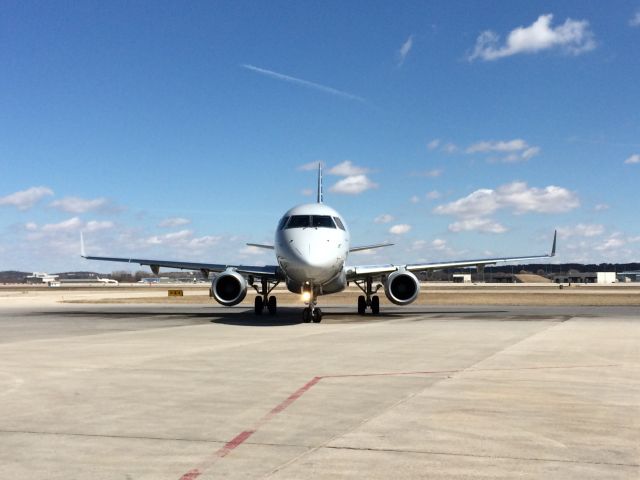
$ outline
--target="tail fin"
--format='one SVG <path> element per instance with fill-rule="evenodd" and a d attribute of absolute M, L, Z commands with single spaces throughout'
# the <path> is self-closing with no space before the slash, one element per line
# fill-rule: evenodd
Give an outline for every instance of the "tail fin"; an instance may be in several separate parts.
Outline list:
<path fill-rule="evenodd" d="M 318 176 L 317 197 L 317 203 L 323 203 L 323 193 L 322 172 L 322 162 L 319 162 L 318 167 Z"/>

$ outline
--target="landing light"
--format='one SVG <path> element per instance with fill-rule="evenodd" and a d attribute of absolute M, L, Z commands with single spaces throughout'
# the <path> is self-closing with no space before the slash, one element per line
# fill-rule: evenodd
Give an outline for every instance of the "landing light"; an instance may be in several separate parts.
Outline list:
<path fill-rule="evenodd" d="M 302 297 L 303 302 L 307 302 L 309 301 L 311 297 L 311 293 L 308 291 L 304 291 L 302 294 L 301 299 Z"/>

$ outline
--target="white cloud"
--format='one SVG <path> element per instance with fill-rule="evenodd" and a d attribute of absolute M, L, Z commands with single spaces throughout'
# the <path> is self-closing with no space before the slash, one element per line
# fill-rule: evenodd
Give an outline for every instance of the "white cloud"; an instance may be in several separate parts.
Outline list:
<path fill-rule="evenodd" d="M 83 213 L 94 210 L 103 209 L 108 205 L 108 201 L 106 198 L 86 199 L 75 197 L 66 197 L 62 199 L 53 201 L 50 205 L 52 207 L 68 213 Z"/>
<path fill-rule="evenodd" d="M 410 202 L 416 204 L 420 202 L 420 197 L 416 196 L 418 195 L 412 195 L 414 196 L 410 197 Z"/>
<path fill-rule="evenodd" d="M 462 217 L 485 216 L 493 213 L 499 209 L 500 207 L 496 191 L 489 189 L 480 189 L 473 192 L 467 196 L 447 204 L 437 206 L 432 212 L 443 215 L 453 215 Z"/>
<path fill-rule="evenodd" d="M 440 250 L 438 251 L 444 250 L 447 248 L 447 244 L 446 240 L 435 238 L 431 243 L 431 247 L 436 250 Z"/>
<path fill-rule="evenodd" d="M 477 231 L 485 233 L 493 233 L 498 234 L 506 232 L 507 230 L 504 226 L 499 223 L 487 218 L 467 218 L 453 223 L 448 226 L 449 231 L 456 233 L 463 231 Z"/>
<path fill-rule="evenodd" d="M 616 232 L 611 235 L 599 245 L 595 246 L 595 250 L 600 251 L 607 251 L 617 249 L 622 247 L 627 244 L 627 239 L 624 238 L 620 232 Z"/>
<path fill-rule="evenodd" d="M 324 168 L 325 163 L 321 161 L 313 161 L 308 163 L 301 165 L 297 167 L 297 170 L 302 171 L 314 171 L 318 169 L 318 164 L 322 164 Z"/>
<path fill-rule="evenodd" d="M 241 256 L 251 257 L 252 256 L 259 256 L 263 254 L 265 250 L 258 247 L 246 245 L 246 246 L 242 248 L 239 252 Z"/>
<path fill-rule="evenodd" d="M 314 192 L 312 189 L 307 189 L 309 188 L 301 190 L 301 194 L 305 196 L 312 196 Z"/>
<path fill-rule="evenodd" d="M 453 143 L 449 142 L 442 147 L 441 151 L 445 153 L 450 154 L 456 153 L 459 149 L 458 146 Z"/>
<path fill-rule="evenodd" d="M 91 220 L 93 221 L 88 221 L 85 226 L 85 229 L 90 232 L 101 230 L 109 229 L 113 227 L 114 223 L 110 221 L 101 221 Z"/>
<path fill-rule="evenodd" d="M 191 223 L 192 222 L 188 219 L 180 217 L 170 217 L 162 220 L 158 225 L 159 227 L 164 228 L 173 228 Z"/>
<path fill-rule="evenodd" d="M 599 224 L 577 224 L 577 225 L 565 227 L 559 227 L 557 230 L 559 238 L 565 239 L 571 237 L 593 237 L 598 236 L 604 233 L 605 229 L 603 225 Z"/>
<path fill-rule="evenodd" d="M 427 144 L 427 148 L 430 150 L 434 150 L 437 149 L 441 142 L 440 139 L 433 139 Z"/>
<path fill-rule="evenodd" d="M 593 34 L 589 28 L 589 22 L 585 20 L 574 20 L 567 18 L 563 24 L 556 27 L 551 27 L 553 16 L 552 14 L 541 15 L 533 24 L 526 27 L 521 26 L 516 28 L 509 33 L 505 44 L 499 46 L 500 36 L 494 32 L 489 30 L 482 33 L 477 39 L 474 51 L 467 57 L 471 61 L 479 58 L 489 61 L 522 53 L 532 53 L 557 48 L 568 54 L 577 55 L 594 49 L 596 45 Z"/>
<path fill-rule="evenodd" d="M 405 224 L 399 224 L 393 226 L 389 229 L 389 233 L 396 235 L 400 235 L 408 233 L 411 229 L 411 225 Z"/>
<path fill-rule="evenodd" d="M 84 223 L 77 217 L 73 217 L 69 219 L 58 223 L 52 224 L 46 224 L 42 226 L 41 231 L 44 232 L 59 232 L 80 231 Z"/>
<path fill-rule="evenodd" d="M 528 187 L 526 183 L 516 181 L 499 187 L 495 190 L 491 189 L 479 189 L 464 197 L 450 203 L 438 206 L 433 210 L 435 214 L 452 215 L 464 218 L 475 217 L 485 217 L 501 209 L 510 210 L 513 214 L 536 213 L 560 213 L 569 211 L 578 207 L 580 203 L 576 194 L 564 188 L 552 185 L 544 188 Z"/>
<path fill-rule="evenodd" d="M 241 67 L 254 72 L 276 79 L 313 89 L 336 96 L 364 103 L 366 103 L 365 99 L 359 96 L 324 85 L 305 80 L 280 73 L 248 64 L 243 64 Z"/>
<path fill-rule="evenodd" d="M 362 167 L 355 166 L 350 160 L 346 160 L 329 169 L 327 173 L 332 175 L 343 176 L 352 176 L 364 174 L 369 173 L 369 169 Z"/>
<path fill-rule="evenodd" d="M 506 155 L 492 160 L 499 161 L 505 163 L 513 163 L 530 160 L 540 152 L 540 147 L 535 146 L 531 146 L 525 141 L 521 139 L 515 139 L 507 141 L 481 141 L 471 145 L 466 149 L 466 153 L 470 154 L 481 153 L 495 153 L 506 154 Z"/>
<path fill-rule="evenodd" d="M 374 219 L 375 224 L 376 223 L 388 223 L 394 220 L 393 216 L 389 214 L 382 214 L 378 216 Z"/>
<path fill-rule="evenodd" d="M 426 194 L 426 198 L 430 200 L 435 200 L 441 198 L 442 194 L 438 191 L 436 190 L 432 190 L 434 191 L 431 191 Z"/>
<path fill-rule="evenodd" d="M 443 171 L 443 169 L 430 169 L 432 170 L 428 170 L 420 172 L 416 172 L 412 173 L 412 176 L 420 177 L 435 178 L 436 178 L 442 175 Z"/>
<path fill-rule="evenodd" d="M 34 222 L 25 223 L 25 229 L 29 232 L 27 238 L 32 241 L 39 240 L 45 240 L 53 244 L 68 241 L 71 234 L 76 234 L 82 231 L 93 232 L 108 230 L 114 227 L 114 223 L 110 221 L 104 221 L 92 220 L 84 222 L 78 217 L 73 217 L 66 220 L 56 223 L 45 224 L 40 227 Z"/>
<path fill-rule="evenodd" d="M 633 154 L 625 160 L 624 164 L 636 164 L 640 163 L 640 154 Z"/>
<path fill-rule="evenodd" d="M 611 207 L 607 204 L 602 204 L 604 203 L 595 205 L 594 210 L 597 212 L 605 211 L 609 209 Z"/>
<path fill-rule="evenodd" d="M 53 191 L 47 187 L 41 186 L 37 187 L 32 187 L 26 190 L 16 192 L 0 198 L 0 206 L 13 206 L 23 211 L 31 208 L 44 197 L 47 196 L 53 195 Z"/>
<path fill-rule="evenodd" d="M 527 147 L 527 143 L 521 139 L 516 139 L 508 141 L 484 141 L 478 142 L 470 146 L 466 150 L 467 153 L 485 152 L 495 151 L 502 152 L 511 152 L 521 150 Z"/>
<path fill-rule="evenodd" d="M 630 19 L 629 24 L 632 27 L 636 27 L 640 26 L 640 10 L 637 10 L 632 18 Z"/>
<path fill-rule="evenodd" d="M 212 247 L 218 244 L 222 237 L 218 236 L 210 236 L 194 237 L 193 231 L 186 229 L 162 235 L 155 235 L 148 237 L 143 242 L 150 245 L 163 246 L 168 246 L 174 248 L 183 248 L 192 251 L 201 251 L 204 249 Z"/>
<path fill-rule="evenodd" d="M 353 194 L 351 195 L 359 194 L 367 190 L 377 188 L 379 185 L 373 182 L 365 175 L 351 175 L 353 176 L 348 176 L 338 182 L 330 188 L 330 191 L 341 194 Z"/>
<path fill-rule="evenodd" d="M 398 52 L 398 66 L 402 66 L 407 56 L 411 50 L 413 45 L 413 35 L 410 35 L 406 41 L 405 41 L 401 47 Z"/>

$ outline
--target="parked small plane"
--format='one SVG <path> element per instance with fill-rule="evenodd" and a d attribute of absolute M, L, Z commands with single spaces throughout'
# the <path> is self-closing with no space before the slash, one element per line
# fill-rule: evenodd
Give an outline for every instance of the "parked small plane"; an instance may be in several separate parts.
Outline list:
<path fill-rule="evenodd" d="M 89 260 L 124 262 L 148 265 L 157 276 L 160 267 L 199 271 L 206 277 L 212 272 L 216 273 L 210 288 L 210 296 L 223 306 L 232 306 L 240 303 L 246 296 L 249 285 L 257 291 L 254 304 L 255 313 L 260 316 L 265 308 L 272 316 L 277 312 L 277 298 L 270 294 L 279 283 L 284 281 L 289 291 L 300 294 L 306 306 L 303 311 L 303 322 L 321 322 L 322 312 L 316 305 L 319 296 L 340 292 L 352 281 L 364 293 L 358 297 L 357 310 L 362 316 L 369 308 L 372 314 L 378 314 L 381 308 L 377 291 L 382 287 L 387 298 L 396 305 L 408 305 L 417 299 L 421 286 L 414 272 L 469 266 L 481 267 L 498 263 L 554 257 L 556 248 L 556 233 L 550 254 L 427 263 L 347 266 L 348 253 L 390 246 L 386 243 L 351 247 L 349 230 L 343 217 L 335 210 L 323 203 L 322 165 L 318 167 L 317 202 L 293 207 L 284 214 L 277 225 L 274 245 L 248 243 L 251 246 L 274 250 L 278 265 L 260 266 L 231 265 L 133 258 L 100 257 L 86 255 L 83 238 L 81 233 L 81 256 Z"/>

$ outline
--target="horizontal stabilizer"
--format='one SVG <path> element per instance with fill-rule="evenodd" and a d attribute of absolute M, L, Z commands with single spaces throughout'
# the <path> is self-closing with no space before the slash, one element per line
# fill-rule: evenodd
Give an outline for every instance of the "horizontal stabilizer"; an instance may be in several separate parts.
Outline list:
<path fill-rule="evenodd" d="M 250 243 L 245 244 L 248 246 L 258 247 L 257 248 L 269 249 L 273 250 L 275 246 L 271 245 L 262 244 Z"/>
<path fill-rule="evenodd" d="M 395 244 L 389 243 L 385 243 L 383 244 L 375 244 L 362 246 L 358 246 L 350 248 L 349 252 L 356 252 L 360 251 L 373 249 L 391 246 Z"/>

